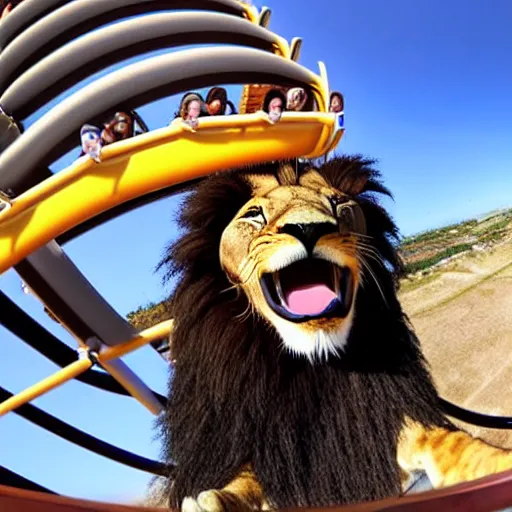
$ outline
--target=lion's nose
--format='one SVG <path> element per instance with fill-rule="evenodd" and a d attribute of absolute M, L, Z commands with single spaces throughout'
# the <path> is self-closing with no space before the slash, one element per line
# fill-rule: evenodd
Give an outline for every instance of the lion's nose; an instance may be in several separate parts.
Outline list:
<path fill-rule="evenodd" d="M 314 248 L 319 239 L 323 236 L 328 234 L 337 232 L 337 225 L 327 222 L 321 222 L 319 223 L 310 223 L 286 224 L 279 228 L 279 233 L 286 233 L 298 239 L 305 247 L 309 254 L 312 254 Z"/>

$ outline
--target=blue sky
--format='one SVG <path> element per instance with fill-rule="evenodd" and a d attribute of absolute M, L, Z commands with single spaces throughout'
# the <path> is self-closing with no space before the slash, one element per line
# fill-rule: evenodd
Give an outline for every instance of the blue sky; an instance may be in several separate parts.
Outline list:
<path fill-rule="evenodd" d="M 377 158 L 385 181 L 396 201 L 386 203 L 404 235 L 485 213 L 495 208 L 512 205 L 512 99 L 512 69 L 509 64 L 512 47 L 512 4 L 507 0 L 450 0 L 326 1 L 269 0 L 264 4 L 274 9 L 270 29 L 289 40 L 296 35 L 304 39 L 300 63 L 317 72 L 317 60 L 325 61 L 331 86 L 345 93 L 346 131 L 338 150 Z M 176 235 L 173 217 L 177 210 L 177 200 L 162 200 L 115 220 L 68 244 L 64 250 L 121 315 L 166 295 L 159 278 L 153 270 L 166 243 Z M 143 495 L 149 476 L 103 459 L 52 436 L 11 414 L 0 419 L 0 463 L 56 491 L 78 497 L 125 502 Z M 33 403 L 96 436 L 147 457 L 158 458 L 159 444 L 154 440 L 153 417 L 135 401 L 95 390 L 81 383 L 72 382 Z M 53 372 L 56 368 L 0 327 L 0 384 L 15 393 Z M 12 270 L 0 277 L 0 288 L 37 320 L 73 347 L 75 343 L 65 331 L 46 317 L 36 299 L 22 294 L 18 276 Z M 124 358 L 153 388 L 165 393 L 167 370 L 162 360 L 148 348 Z M 151 129 L 166 126 L 176 107 L 177 98 L 168 98 L 138 109 Z M 79 152 L 78 148 L 52 166 L 56 171 L 68 165 Z M 229 88 L 233 95 L 240 89 Z"/>

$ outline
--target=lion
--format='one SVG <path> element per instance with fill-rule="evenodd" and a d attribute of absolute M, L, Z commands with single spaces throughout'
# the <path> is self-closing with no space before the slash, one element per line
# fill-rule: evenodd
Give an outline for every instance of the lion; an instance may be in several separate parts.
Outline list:
<path fill-rule="evenodd" d="M 159 265 L 167 279 L 178 278 L 171 302 L 175 326 L 172 338 L 172 355 L 175 360 L 167 407 L 162 422 L 165 459 L 176 465 L 166 490 L 170 506 L 186 512 L 248 510 L 355 503 L 402 495 L 405 478 L 414 471 L 425 471 L 434 488 L 455 484 L 512 468 L 512 454 L 457 429 L 441 410 L 438 395 L 418 340 L 398 301 L 397 292 L 404 265 L 397 250 L 399 231 L 379 199 L 390 195 L 373 160 L 357 155 L 336 156 L 319 166 L 303 161 L 281 161 L 217 173 L 192 186 L 180 209 L 179 224 L 184 234 L 167 248 Z"/>

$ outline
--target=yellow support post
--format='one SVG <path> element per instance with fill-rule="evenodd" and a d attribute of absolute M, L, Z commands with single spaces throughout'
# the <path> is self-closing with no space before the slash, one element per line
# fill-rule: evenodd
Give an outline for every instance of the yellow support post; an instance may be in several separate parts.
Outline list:
<path fill-rule="evenodd" d="M 101 363 L 107 362 L 121 357 L 131 352 L 156 340 L 169 336 L 172 331 L 174 320 L 168 320 L 159 323 L 139 333 L 136 337 L 129 341 L 118 345 L 102 349 L 98 355 L 98 361 Z"/>
<path fill-rule="evenodd" d="M 25 404 L 35 399 L 49 391 L 56 388 L 88 370 L 93 364 L 91 360 L 87 359 L 79 359 L 48 377 L 33 385 L 19 393 L 0 403 L 0 417 L 15 409 L 20 406 Z"/>
<path fill-rule="evenodd" d="M 93 363 L 89 358 L 84 357 L 63 368 L 52 375 L 46 378 L 15 395 L 5 401 L 0 403 L 0 417 L 22 405 L 31 401 L 51 390 L 56 388 L 83 373 L 92 367 Z M 152 327 L 140 332 L 137 336 L 123 344 L 113 347 L 109 347 L 101 351 L 100 354 L 94 354 L 100 363 L 104 363 L 107 368 L 109 362 L 156 340 L 169 335 L 172 329 L 173 323 L 172 319 L 160 323 Z M 120 375 L 113 375 L 122 385 L 126 385 L 128 390 L 133 394 L 137 391 L 133 389 L 133 382 L 129 382 Z M 144 403 L 155 415 L 160 411 L 148 403 Z M 86 353 L 87 349 L 81 348 L 82 353 Z"/>

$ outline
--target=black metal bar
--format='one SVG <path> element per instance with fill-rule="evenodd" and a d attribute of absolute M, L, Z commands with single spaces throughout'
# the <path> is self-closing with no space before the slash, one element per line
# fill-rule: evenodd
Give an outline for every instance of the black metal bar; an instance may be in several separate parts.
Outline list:
<path fill-rule="evenodd" d="M 163 463 L 146 458 L 132 453 L 101 440 L 76 428 L 51 415 L 31 404 L 25 404 L 13 410 L 14 413 L 42 428 L 70 442 L 96 454 L 130 467 L 161 476 L 168 476 L 171 469 Z M 0 401 L 1 403 L 14 395 L 0 386 Z"/>
<path fill-rule="evenodd" d="M 0 465 L 0 485 L 8 486 L 10 487 L 27 490 L 31 491 L 42 492 L 50 494 L 57 495 L 57 493 L 42 486 Z"/>
<path fill-rule="evenodd" d="M 59 367 L 64 367 L 77 360 L 77 353 L 67 345 L 58 339 L 37 322 L 0 291 L 0 324 L 25 343 L 40 353 Z M 94 370 L 90 370 L 76 377 L 77 380 L 101 389 L 130 397 L 128 392 L 114 379 L 109 375 Z"/>
<path fill-rule="evenodd" d="M 130 114 L 134 120 L 139 126 L 141 129 L 143 133 L 145 133 L 149 132 L 149 129 L 147 125 L 140 115 L 139 115 L 137 111 L 131 109 Z"/>
<path fill-rule="evenodd" d="M 440 397 L 441 406 L 446 414 L 467 423 L 477 426 L 495 429 L 512 429 L 512 417 L 492 416 L 468 410 L 458 406 Z"/>
<path fill-rule="evenodd" d="M 77 353 L 47 330 L 21 309 L 0 290 L 0 324 L 25 343 L 58 366 L 64 367 L 77 360 Z M 108 374 L 91 369 L 75 378 L 77 380 L 103 390 L 126 396 L 131 396 L 127 390 Z M 153 392 L 164 406 L 167 401 L 163 395 Z"/>

